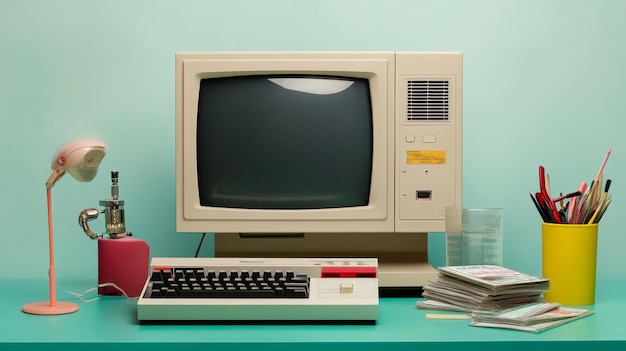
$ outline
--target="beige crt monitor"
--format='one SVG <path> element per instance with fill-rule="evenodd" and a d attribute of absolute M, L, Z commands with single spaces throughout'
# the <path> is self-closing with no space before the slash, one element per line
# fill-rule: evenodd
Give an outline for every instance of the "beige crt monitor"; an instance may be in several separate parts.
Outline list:
<path fill-rule="evenodd" d="M 215 256 L 251 257 L 379 257 L 379 281 L 382 288 L 421 287 L 436 274 L 428 259 L 427 232 L 444 232 L 446 206 L 462 207 L 462 54 L 457 52 L 207 52 L 203 53 L 179 53 L 176 57 L 176 174 L 177 232 L 215 232 Z"/>

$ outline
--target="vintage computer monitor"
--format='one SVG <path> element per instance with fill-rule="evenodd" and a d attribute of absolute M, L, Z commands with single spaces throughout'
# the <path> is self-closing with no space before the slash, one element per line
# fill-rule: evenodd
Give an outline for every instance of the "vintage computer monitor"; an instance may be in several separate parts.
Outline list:
<path fill-rule="evenodd" d="M 377 257 L 379 261 L 379 283 L 382 288 L 410 288 L 423 286 L 437 271 L 428 263 L 427 232 L 444 232 L 446 206 L 462 207 L 462 53 L 452 52 L 201 52 L 176 54 L 176 213 L 177 232 L 215 232 L 215 256 L 248 257 Z"/>

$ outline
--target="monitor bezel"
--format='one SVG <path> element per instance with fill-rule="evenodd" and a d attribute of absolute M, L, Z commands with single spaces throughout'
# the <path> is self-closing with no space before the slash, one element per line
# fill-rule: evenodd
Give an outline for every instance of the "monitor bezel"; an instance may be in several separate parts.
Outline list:
<path fill-rule="evenodd" d="M 395 86 L 393 53 L 284 53 L 177 53 L 176 87 L 177 97 L 176 125 L 177 231 L 187 232 L 354 232 L 393 231 L 394 225 L 394 127 Z M 325 209 L 289 210 L 239 209 L 201 206 L 197 190 L 196 149 L 197 106 L 200 81 L 207 78 L 252 75 L 259 74 L 313 74 L 368 79 L 370 86 L 372 109 L 373 137 L 372 171 L 369 204 L 365 206 Z"/>

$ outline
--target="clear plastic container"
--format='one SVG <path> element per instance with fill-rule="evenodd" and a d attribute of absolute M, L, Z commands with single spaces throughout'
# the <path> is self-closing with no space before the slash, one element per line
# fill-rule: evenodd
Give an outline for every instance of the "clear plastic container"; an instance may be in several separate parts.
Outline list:
<path fill-rule="evenodd" d="M 448 266 L 461 265 L 472 265 L 483 264 L 502 265 L 503 233 L 503 208 L 465 208 L 461 210 L 451 207 L 446 209 L 446 263 Z"/>

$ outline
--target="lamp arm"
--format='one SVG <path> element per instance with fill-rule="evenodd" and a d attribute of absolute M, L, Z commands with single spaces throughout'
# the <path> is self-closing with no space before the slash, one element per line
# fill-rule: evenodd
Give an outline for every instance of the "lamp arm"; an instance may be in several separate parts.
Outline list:
<path fill-rule="evenodd" d="M 50 189 L 54 186 L 57 181 L 65 174 L 65 169 L 61 168 L 54 168 L 52 172 L 47 181 L 46 182 L 46 188 Z"/>

